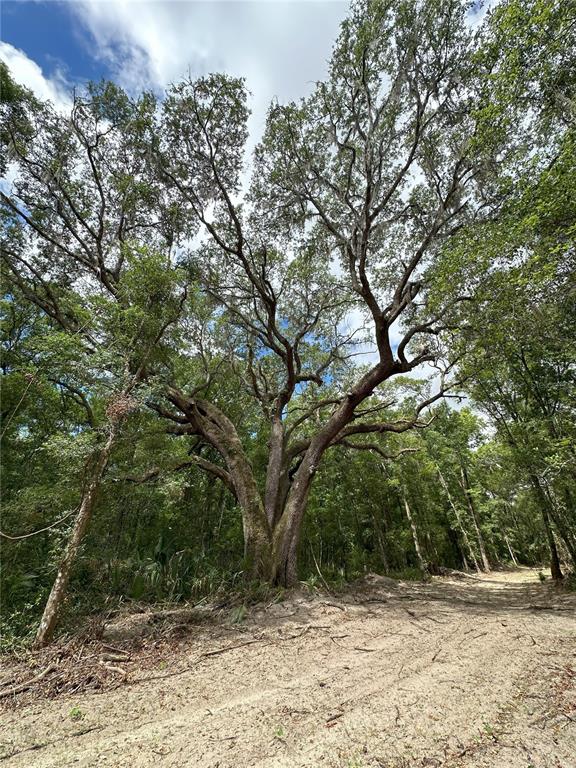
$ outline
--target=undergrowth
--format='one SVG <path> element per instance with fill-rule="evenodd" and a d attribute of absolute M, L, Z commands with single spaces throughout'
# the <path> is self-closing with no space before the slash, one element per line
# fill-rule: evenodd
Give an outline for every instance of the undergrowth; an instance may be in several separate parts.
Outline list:
<path fill-rule="evenodd" d="M 188 550 L 181 550 L 169 556 L 157 551 L 154 557 L 133 557 L 108 561 L 103 565 L 91 558 L 83 558 L 77 565 L 69 593 L 62 610 L 60 626 L 62 633 L 76 632 L 87 624 L 87 620 L 110 615 L 122 607 L 145 605 L 167 606 L 182 603 L 209 603 L 218 609 L 230 609 L 233 613 L 231 621 L 242 622 L 248 607 L 257 603 L 269 603 L 283 600 L 286 590 L 263 582 L 246 582 L 242 571 L 226 572 L 196 557 Z M 18 600 L 2 601 L 2 630 L 0 634 L 0 653 L 12 653 L 29 647 L 33 641 L 42 610 L 49 593 L 48 584 L 38 584 L 37 580 L 31 577 L 9 585 L 12 599 L 17 594 Z M 325 572 L 311 574 L 300 582 L 298 586 L 312 592 L 325 590 L 337 592 L 345 589 L 347 585 L 365 575 L 361 570 L 346 573 L 336 568 L 327 568 Z M 389 573 L 390 578 L 407 581 L 418 581 L 425 578 L 420 569 L 411 567 Z"/>

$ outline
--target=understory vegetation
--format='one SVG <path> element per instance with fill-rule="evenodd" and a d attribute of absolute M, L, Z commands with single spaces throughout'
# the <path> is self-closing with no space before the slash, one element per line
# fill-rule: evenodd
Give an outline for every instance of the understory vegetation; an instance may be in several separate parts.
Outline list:
<path fill-rule="evenodd" d="M 336 42 L 326 79 L 298 103 L 271 103 L 264 132 L 251 158 L 246 151 L 250 99 L 244 81 L 220 73 L 182 80 L 161 94 L 128 94 L 112 82 L 94 83 L 74 95 L 65 113 L 31 95 L 2 67 L 2 496 L 2 580 L 3 644 L 50 642 L 59 623 L 66 628 L 127 601 L 257 600 L 304 581 L 310 588 L 342 585 L 372 571 L 404 579 L 425 578 L 446 569 L 477 571 L 520 566 L 549 567 L 556 582 L 576 567 L 576 258 L 576 16 L 572 4 L 550 0 L 503 0 L 473 29 L 467 4 L 454 0 L 356 0 Z"/>

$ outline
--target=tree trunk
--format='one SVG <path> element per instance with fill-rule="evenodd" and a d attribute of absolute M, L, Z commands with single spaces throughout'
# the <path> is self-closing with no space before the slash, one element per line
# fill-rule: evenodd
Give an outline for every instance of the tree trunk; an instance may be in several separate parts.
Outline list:
<path fill-rule="evenodd" d="M 552 495 L 549 491 L 546 496 L 549 500 L 549 514 L 559 536 L 565 547 L 572 562 L 572 566 L 576 571 L 576 541 L 572 527 L 566 525 L 562 512 L 554 502 Z M 568 503 L 572 503 L 571 494 L 567 491 L 567 499 Z M 567 504 L 567 509 L 571 508 Z"/>
<path fill-rule="evenodd" d="M 302 523 L 307 504 L 310 488 L 316 469 L 316 456 L 314 451 L 308 451 L 295 475 L 289 492 L 284 510 L 273 532 L 273 582 L 281 586 L 288 587 L 295 585 L 298 581 L 297 566 L 297 556 L 300 540 Z"/>
<path fill-rule="evenodd" d="M 264 503 L 268 522 L 271 528 L 275 525 L 282 512 L 281 504 L 283 472 L 285 461 L 285 440 L 284 427 L 279 416 L 272 420 L 269 444 L 269 451 L 266 476 L 265 495 Z"/>
<path fill-rule="evenodd" d="M 550 553 L 550 569 L 553 580 L 560 581 L 563 579 L 557 548 L 550 522 L 548 512 L 545 507 L 542 507 L 542 513 L 544 525 L 549 545 Z"/>
<path fill-rule="evenodd" d="M 244 576 L 249 581 L 269 581 L 272 567 L 272 556 L 270 539 L 266 532 L 260 527 L 249 524 L 246 518 L 244 518 L 243 531 L 244 529 Z"/>
<path fill-rule="evenodd" d="M 426 576 L 429 572 L 429 568 L 425 558 L 424 558 L 415 521 L 412 515 L 406 494 L 404 492 L 403 497 L 403 502 L 406 515 L 410 525 L 414 545 L 421 570 Z"/>
<path fill-rule="evenodd" d="M 545 530 L 550 552 L 550 567 L 552 579 L 560 582 L 563 578 L 557 549 L 552 528 L 548 509 L 549 501 L 541 485 L 538 477 L 534 473 L 530 473 L 530 479 L 537 498 L 539 502 Z"/>
<path fill-rule="evenodd" d="M 282 514 L 274 528 L 273 537 L 273 578 L 276 583 L 287 586 L 297 583 L 297 568 L 296 561 L 303 519 L 307 504 L 311 483 L 323 454 L 338 436 L 341 430 L 353 420 L 355 408 L 374 392 L 376 387 L 396 372 L 401 372 L 395 369 L 390 348 L 388 347 L 389 362 L 379 362 L 362 377 L 355 387 L 342 399 L 325 424 L 311 441 L 294 476 Z"/>
<path fill-rule="evenodd" d="M 245 552 L 248 575 L 269 580 L 287 587 L 297 582 L 297 554 L 311 482 L 324 452 L 354 418 L 355 408 L 374 392 L 376 387 L 391 376 L 404 370 L 400 364 L 394 362 L 388 339 L 380 350 L 381 356 L 388 358 L 371 368 L 339 403 L 327 421 L 311 440 L 307 448 L 295 453 L 287 452 L 285 431 L 281 419 L 281 408 L 272 421 L 265 496 L 263 502 L 256 485 L 251 467 L 233 423 L 215 404 L 193 395 L 189 396 L 172 387 L 166 389 L 168 400 L 184 414 L 186 423 L 159 407 L 158 412 L 181 425 L 171 430 L 177 434 L 198 434 L 221 455 L 227 466 L 226 479 L 221 468 L 214 466 L 210 471 L 233 487 L 242 511 L 246 545 Z M 290 483 L 290 461 L 301 455 L 303 455 Z"/>
<path fill-rule="evenodd" d="M 99 489 L 108 464 L 111 452 L 116 438 L 119 425 L 119 421 L 113 421 L 105 444 L 99 452 L 89 481 L 83 493 L 78 513 L 66 547 L 65 553 L 59 567 L 57 576 L 52 588 L 41 619 L 34 643 L 34 647 L 43 647 L 51 641 L 66 594 L 72 569 L 75 562 L 94 509 Z"/>
<path fill-rule="evenodd" d="M 296 510 L 296 502 L 288 503 L 284 514 L 277 525 L 273 535 L 273 552 L 272 583 L 288 588 L 295 585 L 298 581 L 297 564 L 297 557 L 300 534 L 300 521 L 301 517 Z"/>
<path fill-rule="evenodd" d="M 270 529 L 256 482 L 251 468 L 246 458 L 237 456 L 227 461 L 242 511 L 244 542 L 244 572 L 247 580 L 268 580 L 271 574 L 272 564 L 272 555 Z"/>
<path fill-rule="evenodd" d="M 390 573 L 390 565 L 384 541 L 384 533 L 380 522 L 377 517 L 376 513 L 372 510 L 372 517 L 378 545 L 382 562 L 383 569 L 385 574 Z"/>
<path fill-rule="evenodd" d="M 487 555 L 483 536 L 480 529 L 474 501 L 466 470 L 462 464 L 461 469 L 461 481 L 476 534 L 482 563 L 483 569 L 486 572 L 490 572 L 491 568 Z"/>
<path fill-rule="evenodd" d="M 515 566 L 519 566 L 515 556 L 510 543 L 508 536 L 504 532 L 504 539 L 506 544 L 513 563 Z"/>
<path fill-rule="evenodd" d="M 220 454 L 226 465 L 227 471 L 216 465 L 211 465 L 208 470 L 224 481 L 235 494 L 242 513 L 244 540 L 244 575 L 249 580 L 261 579 L 266 580 L 270 578 L 272 566 L 272 551 L 271 528 L 250 461 L 245 452 L 235 426 L 225 413 L 214 404 L 200 398 L 190 397 L 173 388 L 168 388 L 167 393 L 169 400 L 186 415 L 190 428 L 189 434 L 198 434 Z"/>
<path fill-rule="evenodd" d="M 462 522 L 459 510 L 454 502 L 447 483 L 439 467 L 437 467 L 438 474 L 442 485 L 447 495 L 450 505 L 453 510 L 466 547 L 474 565 L 476 571 L 480 573 L 481 569 L 465 528 Z M 466 561 L 464 566 L 467 566 Z M 464 555 L 464 560 L 466 560 Z"/>

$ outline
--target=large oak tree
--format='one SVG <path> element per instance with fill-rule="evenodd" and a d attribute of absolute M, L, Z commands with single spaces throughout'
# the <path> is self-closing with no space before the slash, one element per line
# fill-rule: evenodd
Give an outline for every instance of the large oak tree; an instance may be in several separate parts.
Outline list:
<path fill-rule="evenodd" d="M 200 437 L 219 452 L 243 510 L 250 567 L 254 573 L 286 585 L 297 579 L 296 558 L 311 483 L 326 450 L 345 441 L 350 446 L 361 435 L 403 431 L 418 425 L 423 410 L 442 394 L 449 366 L 441 340 L 453 307 L 469 296 L 454 296 L 445 304 L 426 301 L 442 244 L 463 226 L 494 211 L 492 176 L 497 172 L 498 141 L 484 141 L 482 105 L 486 87 L 482 69 L 474 66 L 475 40 L 465 25 L 466 6 L 459 2 L 378 2 L 355 2 L 336 42 L 327 81 L 318 84 L 311 96 L 296 103 L 270 106 L 265 134 L 256 151 L 248 196 L 238 198 L 248 113 L 243 82 L 219 76 L 180 83 L 170 91 L 164 104 L 157 157 L 158 173 L 170 187 L 180 211 L 207 231 L 207 240 L 189 258 L 190 269 L 224 313 L 234 334 L 238 363 L 269 424 L 269 457 L 264 489 L 261 493 L 233 424 L 222 409 L 199 390 L 176 384 L 168 396 L 176 411 L 160 410 L 181 425 L 175 429 Z M 437 390 L 402 421 L 386 421 L 386 397 L 381 388 L 393 375 L 410 373 L 425 362 L 443 369 Z M 373 362 L 338 377 L 338 368 L 354 350 L 354 334 L 346 330 L 346 316 L 353 309 L 368 327 L 373 347 Z"/>

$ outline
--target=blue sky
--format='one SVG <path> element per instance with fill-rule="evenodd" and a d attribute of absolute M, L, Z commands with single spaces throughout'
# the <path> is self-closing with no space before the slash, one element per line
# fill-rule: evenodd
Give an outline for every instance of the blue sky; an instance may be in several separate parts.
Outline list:
<path fill-rule="evenodd" d="M 74 85 L 90 79 L 111 78 L 132 93 L 147 87 L 159 91 L 188 72 L 198 76 L 209 71 L 225 71 L 231 74 L 245 76 L 252 95 L 251 140 L 256 140 L 262 129 L 267 108 L 272 97 L 285 101 L 307 95 L 315 81 L 324 77 L 332 45 L 348 7 L 344 0 L 79 0 L 40 2 L 33 0 L 3 0 L 1 7 L 1 30 L 0 57 L 9 65 L 16 80 L 64 108 Z"/>
<path fill-rule="evenodd" d="M 48 2 L 23 2 L 19 0 L 3 0 L 0 11 L 2 24 L 1 31 L 2 41 L 10 44 L 24 52 L 27 56 L 38 64 L 48 78 L 53 77 L 60 70 L 68 75 L 70 80 L 83 79 L 99 79 L 109 74 L 107 67 L 90 55 L 84 31 L 70 12 L 70 3 Z"/>

